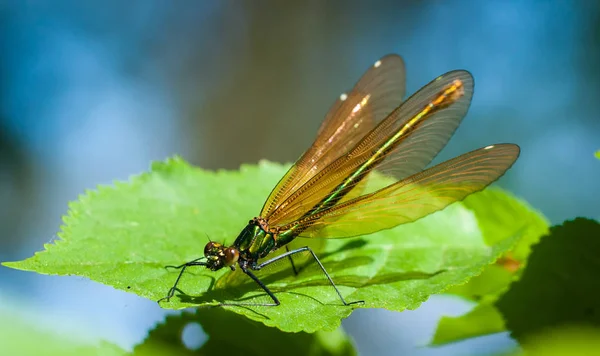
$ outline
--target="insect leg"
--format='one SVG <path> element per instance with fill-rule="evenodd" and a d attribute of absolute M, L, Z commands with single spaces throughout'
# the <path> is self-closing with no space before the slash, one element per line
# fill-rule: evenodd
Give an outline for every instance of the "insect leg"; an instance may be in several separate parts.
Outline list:
<path fill-rule="evenodd" d="M 292 269 L 295 275 L 298 275 L 299 271 L 297 270 L 292 258 L 291 255 L 288 255 L 289 260 L 292 266 Z M 286 252 L 288 252 L 289 254 L 290 251 L 287 245 L 285 246 Z"/>
<path fill-rule="evenodd" d="M 221 303 L 220 306 L 276 306 L 280 305 L 280 301 L 278 299 L 268 287 L 257 277 L 249 270 L 246 266 L 240 265 L 242 271 L 258 284 L 269 296 L 273 301 L 273 303 Z"/>
<path fill-rule="evenodd" d="M 268 287 L 257 277 L 249 270 L 245 264 L 239 264 L 241 270 L 260 286 L 269 296 L 273 301 L 273 303 L 220 303 L 219 306 L 276 306 L 280 305 L 280 301 L 278 299 Z"/>
<path fill-rule="evenodd" d="M 204 266 L 207 264 L 204 262 L 197 262 L 206 257 L 201 257 L 194 260 L 188 262 L 184 264 L 178 266 L 174 266 L 170 265 L 164 268 L 182 269 L 181 270 L 173 286 L 169 290 L 167 296 L 162 298 L 157 301 L 159 303 L 164 300 L 169 301 L 174 295 L 175 291 L 179 290 L 177 286 L 181 278 L 187 267 L 196 266 Z"/>
<path fill-rule="evenodd" d="M 339 291 L 337 287 L 328 273 L 321 262 L 313 251 L 307 246 L 284 253 L 271 259 L 251 268 L 259 270 L 267 266 L 284 258 L 289 257 L 295 254 L 307 251 L 310 252 L 315 261 L 316 261 L 323 272 L 343 303 L 344 305 L 361 304 L 365 301 L 356 301 L 347 303 Z"/>

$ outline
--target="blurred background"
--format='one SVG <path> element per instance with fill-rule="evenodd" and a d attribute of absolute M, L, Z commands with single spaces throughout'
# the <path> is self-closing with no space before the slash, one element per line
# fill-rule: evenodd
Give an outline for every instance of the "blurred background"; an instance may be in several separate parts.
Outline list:
<path fill-rule="evenodd" d="M 401 54 L 406 61 L 408 93 L 412 93 L 437 76 L 449 70 L 462 68 L 473 72 L 477 86 L 469 115 L 436 162 L 491 143 L 514 142 L 522 146 L 522 158 L 499 183 L 541 211 L 555 224 L 576 216 L 600 218 L 598 177 L 600 165 L 592 153 L 600 147 L 600 2 L 474 1 L 178 1 L 6 1 L 0 3 L 0 261 L 25 259 L 55 237 L 68 204 L 87 189 L 148 170 L 150 162 L 179 154 L 192 163 L 208 169 L 231 169 L 263 159 L 292 162 L 307 148 L 330 105 L 378 58 L 390 52 Z M 41 276 L 0 267 L 0 308 L 20 309 L 25 319 L 84 340 L 106 339 L 130 350 L 165 313 L 155 303 L 81 278 Z M 494 353 L 516 345 L 505 333 L 434 349 L 425 347 L 440 316 L 464 314 L 471 306 L 458 300 L 437 295 L 416 311 L 394 313 L 381 310 L 359 310 L 343 323 L 364 355 L 454 355 Z"/>

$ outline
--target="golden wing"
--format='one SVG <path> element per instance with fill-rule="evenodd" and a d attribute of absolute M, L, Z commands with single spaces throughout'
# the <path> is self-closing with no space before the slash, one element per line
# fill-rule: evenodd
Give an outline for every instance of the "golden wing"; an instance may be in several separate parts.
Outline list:
<path fill-rule="evenodd" d="M 341 238 L 364 235 L 391 228 L 401 224 L 412 222 L 439 210 L 455 202 L 463 199 L 470 194 L 482 190 L 503 175 L 517 159 L 520 151 L 519 146 L 512 144 L 497 144 L 478 149 L 449 160 L 383 188 L 373 193 L 356 198 L 282 227 L 283 231 L 290 229 L 297 231 L 302 237 L 316 237 Z"/>
<path fill-rule="evenodd" d="M 405 93 L 405 70 L 404 63 L 400 56 L 394 55 L 387 55 L 376 62 L 365 73 L 350 92 L 341 96 L 332 106 L 318 132 L 317 137 L 309 149 L 303 154 L 278 183 L 267 199 L 261 212 L 262 217 L 268 217 L 295 191 L 311 179 L 314 175 L 350 149 L 392 111 L 396 107 L 401 103 Z"/>
<path fill-rule="evenodd" d="M 270 215 L 265 216 L 270 226 L 284 226 L 349 200 L 344 198 L 374 170 L 401 179 L 421 171 L 437 154 L 446 144 L 462 120 L 468 109 L 472 96 L 474 83 L 471 74 L 465 71 L 453 71 L 437 78 L 424 87 L 399 106 L 371 131 L 367 133 L 349 150 L 321 169 L 302 185 L 294 188 L 278 206 L 270 210 Z M 349 198 L 354 198 L 358 195 L 354 193 Z"/>

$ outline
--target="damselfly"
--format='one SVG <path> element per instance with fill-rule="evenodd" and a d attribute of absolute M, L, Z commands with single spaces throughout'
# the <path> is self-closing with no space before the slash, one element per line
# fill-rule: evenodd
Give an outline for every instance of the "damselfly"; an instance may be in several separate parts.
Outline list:
<path fill-rule="evenodd" d="M 327 114 L 314 142 L 281 179 L 267 199 L 259 216 L 252 219 L 230 247 L 213 241 L 206 244 L 202 257 L 178 266 L 170 266 L 181 270 L 173 286 L 162 300 L 172 299 L 186 267 L 201 266 L 216 271 L 226 267 L 234 271 L 237 266 L 269 295 L 272 303 L 236 303 L 236 305 L 253 305 L 276 306 L 281 303 L 276 295 L 253 273 L 274 263 L 301 253 L 309 253 L 335 289 L 342 303 L 348 305 L 363 301 L 346 302 L 315 253 L 308 246 L 289 251 L 286 245 L 297 237 L 342 238 L 365 235 L 417 220 L 483 189 L 504 174 L 519 156 L 519 146 L 512 144 L 489 145 L 423 170 L 446 144 L 466 114 L 472 98 L 474 82 L 470 73 L 463 70 L 451 71 L 435 79 L 402 103 L 405 90 L 405 68 L 402 58 L 396 55 L 388 55 L 375 62 L 366 72 L 350 92 L 341 95 Z M 382 175 L 395 178 L 393 183 L 374 191 L 366 190 L 366 180 L 375 175 Z M 273 251 L 285 246 L 287 253 L 265 260 Z"/>

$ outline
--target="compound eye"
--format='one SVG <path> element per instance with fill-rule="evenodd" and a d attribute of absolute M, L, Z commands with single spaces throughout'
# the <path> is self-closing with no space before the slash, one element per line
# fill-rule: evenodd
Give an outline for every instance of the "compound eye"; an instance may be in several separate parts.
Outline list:
<path fill-rule="evenodd" d="M 233 247 L 229 247 L 224 250 L 224 265 L 226 266 L 230 266 L 234 264 L 238 261 L 239 257 L 239 251 Z"/>
<path fill-rule="evenodd" d="M 207 257 L 211 256 L 215 254 L 215 250 L 219 248 L 222 245 L 211 241 L 206 244 L 204 251 L 204 255 Z"/>

